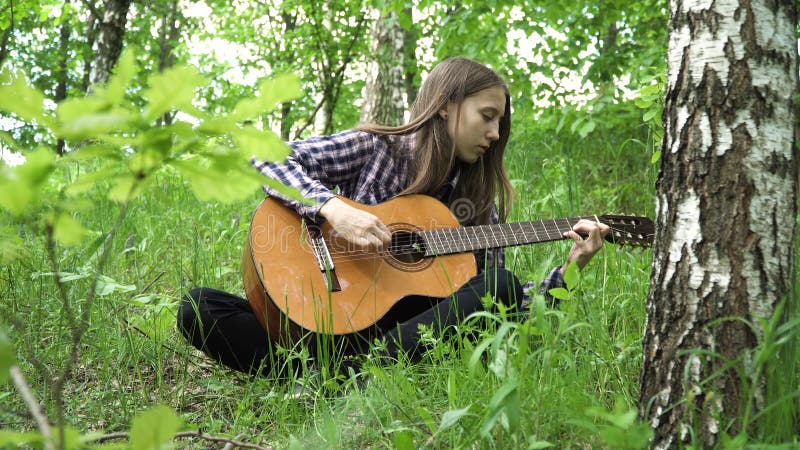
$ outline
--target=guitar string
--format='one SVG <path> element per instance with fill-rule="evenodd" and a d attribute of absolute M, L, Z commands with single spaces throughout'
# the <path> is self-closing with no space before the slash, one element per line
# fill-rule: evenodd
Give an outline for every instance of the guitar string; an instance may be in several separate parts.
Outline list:
<path fill-rule="evenodd" d="M 349 262 L 361 260 L 374 259 L 379 257 L 412 255 L 410 254 L 419 253 L 419 250 L 401 251 L 395 251 L 385 250 L 376 252 L 372 251 L 359 249 L 342 251 L 332 250 L 329 248 L 330 257 L 337 256 L 337 261 L 342 262 Z M 538 230 L 534 229 L 528 230 L 522 233 L 510 234 L 502 234 L 504 238 L 515 237 L 521 234 L 525 238 L 535 237 L 539 242 L 561 240 L 567 239 L 560 234 L 570 230 L 568 229 L 562 231 L 561 227 L 551 228 L 546 228 Z M 468 235 L 465 239 L 458 238 L 454 239 L 448 239 L 448 250 L 455 250 L 453 251 L 444 251 L 431 255 L 425 255 L 425 257 L 430 257 L 456 253 L 465 253 L 482 248 L 492 248 L 492 246 L 475 248 L 464 248 L 462 251 L 460 246 L 467 244 L 472 245 L 473 243 Z M 433 230 L 424 230 L 423 232 L 439 231 L 443 230 L 459 233 L 468 227 L 455 227 Z M 619 228 L 610 227 L 609 232 L 617 232 L 630 233 L 629 232 Z M 538 231 L 547 234 L 547 238 L 543 239 L 539 238 Z M 410 245 L 410 239 L 406 242 L 400 242 L 399 246 L 401 247 Z M 494 248 L 505 247 L 514 245 L 518 245 L 519 241 L 514 244 L 504 245 L 499 245 Z M 655 234 L 650 233 L 642 236 L 650 237 Z M 549 233 L 555 233 L 557 237 L 551 237 Z M 488 238 L 483 241 L 488 243 Z"/>
<path fill-rule="evenodd" d="M 503 245 L 497 240 L 498 234 L 494 233 L 493 237 L 497 245 L 480 245 L 475 248 L 469 248 L 473 243 L 473 237 L 475 237 L 475 243 L 485 242 L 489 243 L 489 239 L 485 235 L 482 241 L 477 238 L 476 229 L 472 237 L 466 235 L 466 238 L 455 238 L 449 236 L 446 243 L 439 241 L 440 246 L 434 249 L 434 253 L 438 254 L 459 253 L 482 248 L 504 247 L 516 245 L 520 245 L 518 238 L 515 242 L 511 242 L 511 238 L 517 238 L 521 235 L 526 239 L 533 237 L 540 242 L 548 240 L 552 241 L 566 239 L 561 235 L 568 230 L 560 228 L 544 228 L 546 229 L 524 231 L 520 233 L 504 234 L 499 235 L 507 240 L 507 244 Z M 443 231 L 460 234 L 460 230 L 465 230 L 465 227 L 450 228 L 431 230 L 425 230 L 421 233 L 429 233 L 426 237 L 435 239 L 435 236 L 430 235 L 431 232 Z M 359 249 L 341 251 L 334 250 L 329 253 L 338 255 L 355 254 L 372 254 L 376 253 Z M 611 227 L 609 232 L 614 232 L 638 235 L 649 237 L 653 236 L 653 233 L 644 234 L 627 231 L 619 228 Z M 399 247 L 408 246 L 411 242 L 410 238 L 397 242 Z M 407 252 L 395 252 L 392 254 L 401 255 L 405 255 L 419 252 L 419 250 L 412 250 Z M 544 240 L 538 236 L 539 231 L 548 235 Z M 436 243 L 427 242 L 429 248 L 436 247 Z M 381 254 L 387 254 L 393 252 L 386 251 Z M 630 238 L 623 238 L 622 241 L 626 241 Z M 556 237 L 551 236 L 552 232 Z"/>

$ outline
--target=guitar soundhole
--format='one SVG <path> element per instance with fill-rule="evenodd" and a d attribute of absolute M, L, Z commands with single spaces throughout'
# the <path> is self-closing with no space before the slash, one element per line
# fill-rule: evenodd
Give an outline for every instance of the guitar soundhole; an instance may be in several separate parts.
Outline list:
<path fill-rule="evenodd" d="M 432 264 L 434 258 L 425 258 L 426 249 L 424 240 L 416 231 L 413 226 L 406 224 L 393 224 L 389 227 L 392 229 L 392 240 L 385 259 L 390 264 L 398 269 L 406 271 L 414 271 L 423 270 Z"/>

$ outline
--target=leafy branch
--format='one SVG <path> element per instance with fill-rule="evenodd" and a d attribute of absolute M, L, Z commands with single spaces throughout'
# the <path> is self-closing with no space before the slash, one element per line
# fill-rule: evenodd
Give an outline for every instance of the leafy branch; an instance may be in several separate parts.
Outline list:
<path fill-rule="evenodd" d="M 300 93 L 299 81 L 293 76 L 281 76 L 262 82 L 256 94 L 238 102 L 230 113 L 212 117 L 194 105 L 195 92 L 207 82 L 193 67 L 177 66 L 147 77 L 147 88 L 136 91 L 132 83 L 139 70 L 134 53 L 128 50 L 121 58 L 114 73 L 105 85 L 95 87 L 88 96 L 68 98 L 60 102 L 55 109 L 48 107 L 42 92 L 30 86 L 23 74 L 4 70 L 0 75 L 0 109 L 22 121 L 42 128 L 45 133 L 71 144 L 71 151 L 58 159 L 52 149 L 43 146 L 27 153 L 8 133 L 0 133 L 3 143 L 24 154 L 26 161 L 17 167 L 0 166 L 0 190 L 16 194 L 0 196 L 0 208 L 34 231 L 33 235 L 43 235 L 55 290 L 69 331 L 69 342 L 63 364 L 55 377 L 36 356 L 33 348 L 28 348 L 31 363 L 48 385 L 54 405 L 57 428 L 52 431 L 46 416 L 28 387 L 5 338 L 0 343 L 0 378 L 10 373 L 20 394 L 37 423 L 38 433 L 17 438 L 27 442 L 40 442 L 47 448 L 76 448 L 72 438 L 77 434 L 66 427 L 64 390 L 80 357 L 81 343 L 90 326 L 93 308 L 98 296 L 105 295 L 108 283 L 103 273 L 111 258 L 114 240 L 124 221 L 130 204 L 149 187 L 158 174 L 163 172 L 182 175 L 200 200 L 234 201 L 250 195 L 267 182 L 248 165 L 251 155 L 269 161 L 282 159 L 289 153 L 286 144 L 272 132 L 252 127 L 251 119 L 269 112 Z M 64 250 L 84 242 L 89 233 L 72 212 L 78 196 L 106 188 L 108 198 L 120 205 L 110 230 L 101 235 L 101 250 L 92 270 L 72 278 L 65 276 L 59 258 Z M 71 297 L 66 282 L 85 278 L 90 283 L 80 303 Z M 69 164 L 77 164 L 85 170 L 77 178 L 66 184 L 56 182 L 58 174 Z M 181 112 L 186 118 L 161 127 L 157 119 L 172 111 Z M 176 426 L 150 444 L 132 445 L 141 449 L 157 448 L 165 437 L 170 439 L 177 430 Z M 19 249 L 12 237 L 0 234 L 0 249 Z M 219 442 L 223 440 L 196 431 L 194 436 Z M 10 322 L 19 328 L 25 321 L 11 318 Z M 16 256 L 3 254 L 4 264 Z M 55 186 L 58 192 L 53 195 L 45 194 Z M 166 422 L 180 423 L 178 418 Z M 133 431 L 130 440 L 137 441 Z"/>

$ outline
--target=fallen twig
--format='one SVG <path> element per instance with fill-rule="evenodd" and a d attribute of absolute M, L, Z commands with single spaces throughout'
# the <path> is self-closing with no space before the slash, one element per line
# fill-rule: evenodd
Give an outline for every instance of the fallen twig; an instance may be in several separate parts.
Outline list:
<path fill-rule="evenodd" d="M 9 370 L 9 372 L 17 390 L 18 390 L 29 410 L 36 422 L 38 428 L 44 439 L 44 448 L 52 450 L 53 448 L 51 440 L 52 433 L 50 424 L 43 412 L 39 403 L 33 394 L 18 366 L 12 366 Z"/>
<path fill-rule="evenodd" d="M 235 448 L 246 448 L 260 450 L 274 450 L 273 447 L 267 447 L 256 444 L 243 442 L 233 439 L 206 434 L 201 430 L 195 431 L 187 431 L 176 433 L 173 439 L 186 438 L 197 438 L 213 442 L 224 443 Z M 125 432 L 117 432 L 115 433 L 110 433 L 99 437 L 94 440 L 94 442 L 101 443 L 113 440 L 126 439 L 129 437 L 129 433 Z"/>

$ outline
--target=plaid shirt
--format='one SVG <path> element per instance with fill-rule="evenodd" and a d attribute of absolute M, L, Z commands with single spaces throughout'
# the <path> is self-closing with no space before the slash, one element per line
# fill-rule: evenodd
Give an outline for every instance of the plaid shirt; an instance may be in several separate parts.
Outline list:
<path fill-rule="evenodd" d="M 299 190 L 303 197 L 313 201 L 312 205 L 305 204 L 285 196 L 265 186 L 264 190 L 269 195 L 280 199 L 300 215 L 318 223 L 324 219 L 318 215 L 323 203 L 338 195 L 363 204 L 373 205 L 384 202 L 396 196 L 408 186 L 409 158 L 414 138 L 406 136 L 397 137 L 379 136 L 356 130 L 350 130 L 329 136 L 318 137 L 288 143 L 293 152 L 281 163 L 268 163 L 253 159 L 251 164 L 262 174 Z M 474 252 L 480 271 L 485 267 L 504 267 L 504 253 L 501 248 Z M 450 195 L 459 176 L 456 171 L 449 182 L 433 196 L 447 205 L 451 205 Z M 545 294 L 550 288 L 564 283 L 562 279 L 551 272 L 545 281 L 551 280 L 540 287 Z M 499 220 L 495 210 L 491 221 L 496 224 Z"/>

